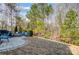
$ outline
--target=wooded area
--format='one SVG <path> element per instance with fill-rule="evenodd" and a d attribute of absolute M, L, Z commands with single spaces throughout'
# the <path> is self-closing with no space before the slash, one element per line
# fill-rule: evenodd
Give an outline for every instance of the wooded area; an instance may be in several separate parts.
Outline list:
<path fill-rule="evenodd" d="M 37 36 L 51 39 L 61 41 L 72 44 L 79 45 L 79 19 L 78 21 L 79 17 L 79 4 L 54 4 L 56 5 L 45 3 L 40 3 L 32 4 L 31 8 L 30 9 L 26 15 L 26 18 L 30 19 L 29 20 L 29 22 L 25 21 L 25 19 L 23 19 L 23 17 L 19 14 L 21 9 L 14 3 L 8 3 L 4 4 L 0 4 L 0 6 L 6 6 L 2 8 L 0 8 L 0 15 L 1 15 L 0 19 L 1 19 L 0 21 L 1 25 L 0 23 L 0 28 L 3 29 L 10 30 L 14 32 L 18 31 L 21 32 L 33 31 L 33 36 Z M 7 22 L 5 21 L 10 20 L 11 26 L 7 25 Z M 15 25 L 14 26 L 14 21 L 17 24 Z"/>

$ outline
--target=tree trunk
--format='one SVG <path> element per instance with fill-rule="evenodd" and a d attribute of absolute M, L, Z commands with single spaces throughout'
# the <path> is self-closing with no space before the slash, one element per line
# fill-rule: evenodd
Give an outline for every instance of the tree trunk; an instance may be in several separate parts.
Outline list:
<path fill-rule="evenodd" d="M 11 10 L 11 31 L 13 31 L 12 24 L 12 15 L 13 17 L 12 12 L 12 8 Z"/>

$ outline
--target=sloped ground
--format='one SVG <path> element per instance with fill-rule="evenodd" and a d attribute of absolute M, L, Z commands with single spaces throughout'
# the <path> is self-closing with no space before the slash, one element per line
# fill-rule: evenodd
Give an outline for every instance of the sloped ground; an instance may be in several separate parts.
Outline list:
<path fill-rule="evenodd" d="M 0 54 L 3 55 L 3 54 L 10 55 L 66 55 L 79 54 L 79 50 L 78 52 L 79 48 L 78 46 L 77 46 L 66 44 L 61 43 L 53 41 L 46 40 L 41 38 L 32 37 L 28 37 L 24 39 L 29 42 L 28 43 L 28 44 L 20 48 L 18 48 L 14 50 L 5 52 L 1 52 Z"/>

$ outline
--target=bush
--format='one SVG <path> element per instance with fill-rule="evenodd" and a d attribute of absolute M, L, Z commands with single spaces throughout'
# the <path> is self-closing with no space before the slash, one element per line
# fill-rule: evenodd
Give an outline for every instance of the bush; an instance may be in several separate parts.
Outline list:
<path fill-rule="evenodd" d="M 51 35 L 51 32 L 46 32 L 48 33 L 45 33 L 43 37 L 46 38 L 48 38 L 49 39 Z"/>
<path fill-rule="evenodd" d="M 23 31 L 21 27 L 19 27 L 19 32 L 22 32 Z"/>
<path fill-rule="evenodd" d="M 74 44 L 79 46 L 79 38 L 77 38 L 74 42 Z"/>
<path fill-rule="evenodd" d="M 33 31 L 31 30 L 28 31 L 29 35 L 29 36 L 33 36 Z"/>
<path fill-rule="evenodd" d="M 18 30 L 16 25 L 14 32 L 17 32 Z"/>

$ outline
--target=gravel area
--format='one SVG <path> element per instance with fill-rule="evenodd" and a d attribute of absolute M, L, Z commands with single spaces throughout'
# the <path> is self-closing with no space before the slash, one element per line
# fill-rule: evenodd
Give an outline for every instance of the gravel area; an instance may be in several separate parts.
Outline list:
<path fill-rule="evenodd" d="M 26 42 L 27 43 L 28 41 L 28 44 L 25 44 L 23 47 L 18 48 L 14 50 L 4 52 L 0 52 L 1 55 L 68 55 L 79 54 L 79 50 L 78 52 L 79 48 L 78 46 L 77 46 L 65 44 L 53 41 L 49 41 L 49 40 L 42 39 L 35 37 L 28 37 L 24 38 Z"/>

